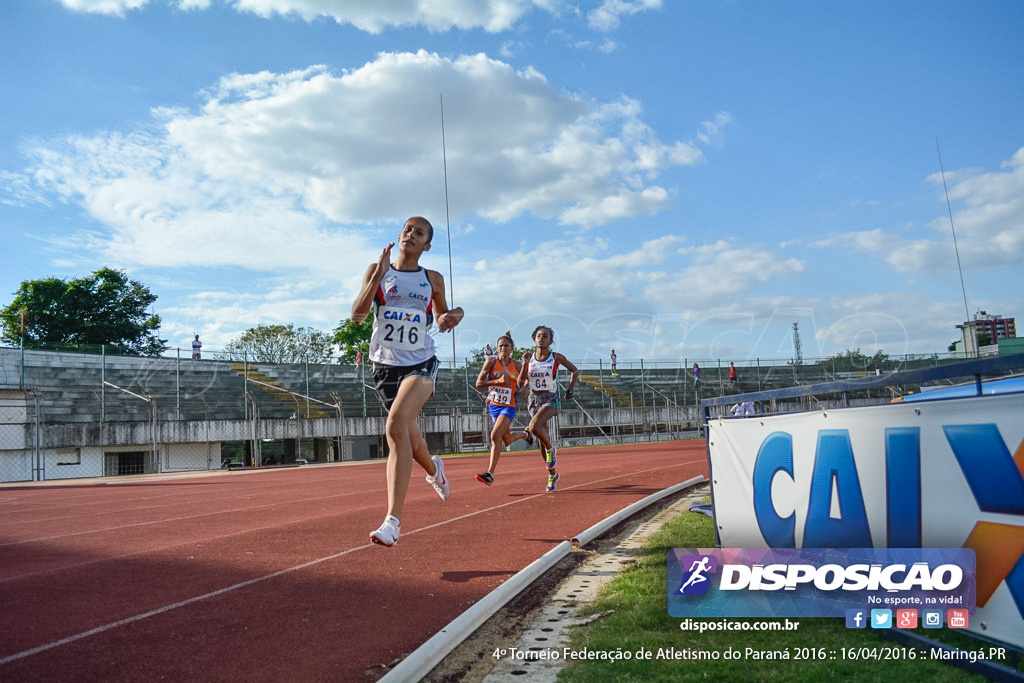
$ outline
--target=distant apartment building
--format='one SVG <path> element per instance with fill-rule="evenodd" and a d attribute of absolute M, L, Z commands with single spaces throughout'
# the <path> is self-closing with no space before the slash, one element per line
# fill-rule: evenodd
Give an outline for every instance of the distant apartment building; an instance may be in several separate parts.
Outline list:
<path fill-rule="evenodd" d="M 982 310 L 975 314 L 973 323 L 979 335 L 987 334 L 992 344 L 997 343 L 999 339 L 1003 339 L 1016 338 L 1015 323 L 1015 318 L 1003 318 L 997 315 L 988 314 L 987 311 Z"/>
<path fill-rule="evenodd" d="M 1002 317 L 990 314 L 986 311 L 980 310 L 975 314 L 974 319 L 957 326 L 963 333 L 962 342 L 957 342 L 952 349 L 955 355 L 970 358 L 999 353 L 996 349 L 1001 340 L 1016 339 L 1015 319 Z M 987 337 L 987 343 L 982 346 L 978 340 Z"/>

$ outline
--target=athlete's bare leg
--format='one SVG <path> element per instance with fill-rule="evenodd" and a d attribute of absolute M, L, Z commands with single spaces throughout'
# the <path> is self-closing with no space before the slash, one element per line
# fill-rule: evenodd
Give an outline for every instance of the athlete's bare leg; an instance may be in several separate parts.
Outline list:
<path fill-rule="evenodd" d="M 546 460 L 546 455 L 552 449 L 547 426 L 548 421 L 557 414 L 557 409 L 552 406 L 547 405 L 542 407 L 532 418 L 529 427 L 530 432 L 536 437 L 541 447 L 541 454 Z M 553 474 L 556 470 L 549 468 L 549 473 Z"/>
<path fill-rule="evenodd" d="M 388 514 L 400 519 L 409 485 L 413 459 L 432 477 L 436 470 L 416 421 L 423 406 L 432 394 L 434 387 L 432 379 L 422 377 L 407 377 L 400 385 L 397 396 L 389 411 L 385 431 L 389 447 L 387 470 L 388 502 Z"/>

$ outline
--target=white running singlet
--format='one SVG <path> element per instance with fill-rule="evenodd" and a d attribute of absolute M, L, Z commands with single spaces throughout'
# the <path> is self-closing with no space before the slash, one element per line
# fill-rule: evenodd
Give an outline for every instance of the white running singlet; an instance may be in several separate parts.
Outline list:
<path fill-rule="evenodd" d="M 370 359 L 375 363 L 394 366 L 411 366 L 427 361 L 435 355 L 434 343 L 429 331 L 434 321 L 432 310 L 432 288 L 425 268 L 421 267 L 415 271 L 399 271 L 392 266 L 382 281 L 374 298 L 374 316 L 369 354 Z"/>
<path fill-rule="evenodd" d="M 533 393 L 548 393 L 555 392 L 557 388 L 555 377 L 557 373 L 558 365 L 555 359 L 555 352 L 549 351 L 548 358 L 543 361 L 536 360 L 535 356 L 531 355 L 529 364 L 528 375 L 528 382 L 529 390 Z"/>

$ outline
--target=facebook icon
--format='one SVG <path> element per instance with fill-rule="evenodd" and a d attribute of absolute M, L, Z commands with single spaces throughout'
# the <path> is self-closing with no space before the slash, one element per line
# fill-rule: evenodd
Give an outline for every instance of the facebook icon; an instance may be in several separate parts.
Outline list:
<path fill-rule="evenodd" d="M 846 609 L 846 627 L 849 628 L 863 629 L 867 627 L 867 621 L 866 610 L 862 609 Z"/>

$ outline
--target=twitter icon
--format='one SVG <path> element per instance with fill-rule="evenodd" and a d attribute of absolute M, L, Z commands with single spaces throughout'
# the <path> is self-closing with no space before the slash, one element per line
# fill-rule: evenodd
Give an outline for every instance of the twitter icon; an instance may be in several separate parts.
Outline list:
<path fill-rule="evenodd" d="M 877 629 L 888 629 L 892 628 L 892 611 L 889 609 L 871 609 L 871 627 Z"/>

